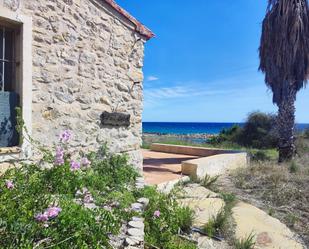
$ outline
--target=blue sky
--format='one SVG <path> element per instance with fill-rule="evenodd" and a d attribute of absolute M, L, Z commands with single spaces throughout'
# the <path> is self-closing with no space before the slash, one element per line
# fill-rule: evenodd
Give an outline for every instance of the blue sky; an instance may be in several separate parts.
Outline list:
<path fill-rule="evenodd" d="M 264 16 L 266 7 L 266 0 L 223 0 L 219 1 L 203 0 L 193 0 L 189 1 L 179 0 L 118 0 L 117 2 L 156 34 L 156 38 L 147 42 L 145 52 L 144 72 L 145 76 L 144 87 L 144 106 L 143 121 L 194 122 L 236 122 L 243 121 L 249 112 L 256 110 L 268 112 L 276 112 L 277 108 L 272 104 L 272 95 L 265 85 L 263 76 L 258 70 L 258 51 L 262 20 Z M 309 123 L 309 89 L 304 89 L 298 94 L 296 118 L 298 122 Z"/>

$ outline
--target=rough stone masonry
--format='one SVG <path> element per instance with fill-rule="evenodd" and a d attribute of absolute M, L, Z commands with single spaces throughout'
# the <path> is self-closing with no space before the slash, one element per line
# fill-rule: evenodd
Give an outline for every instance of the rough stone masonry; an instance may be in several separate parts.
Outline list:
<path fill-rule="evenodd" d="M 143 72 L 144 42 L 154 35 L 143 26 L 138 27 L 137 22 L 111 0 L 0 0 L 0 8 L 5 8 L 16 13 L 32 17 L 33 81 L 32 119 L 32 132 L 35 139 L 46 145 L 51 145 L 57 141 L 59 132 L 68 128 L 74 133 L 73 145 L 77 147 L 81 146 L 88 150 L 94 150 L 106 142 L 112 152 L 119 153 L 125 152 L 129 154 L 135 166 L 142 167 L 142 156 L 139 149 L 141 144 L 141 136 L 143 89 Z M 126 127 L 101 124 L 100 116 L 104 111 L 130 114 L 130 126 Z"/>

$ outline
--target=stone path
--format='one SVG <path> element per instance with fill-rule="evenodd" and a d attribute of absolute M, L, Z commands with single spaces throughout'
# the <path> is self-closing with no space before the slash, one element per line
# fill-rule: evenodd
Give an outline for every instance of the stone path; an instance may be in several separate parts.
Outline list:
<path fill-rule="evenodd" d="M 260 209 L 244 202 L 238 202 L 236 206 L 232 209 L 232 216 L 236 225 L 235 230 L 235 239 L 244 239 L 253 234 L 256 242 L 255 249 L 306 249 L 297 239 L 294 233 L 285 225 L 278 220 L 270 216 Z M 182 177 L 181 172 L 181 162 L 192 159 L 198 158 L 193 156 L 155 152 L 147 150 L 143 150 L 144 162 L 144 171 L 145 183 L 153 185 L 159 185 L 168 182 L 174 182 Z M 221 211 L 225 204 L 222 198 L 217 194 L 197 184 L 188 184 L 183 189 L 178 200 L 182 205 L 187 206 L 194 210 L 195 216 L 193 226 L 201 228 L 213 217 Z M 231 249 L 227 242 L 221 242 L 215 241 L 206 236 L 196 233 L 190 235 L 198 244 L 198 249 Z"/>
<path fill-rule="evenodd" d="M 236 225 L 235 230 L 235 239 L 244 239 L 253 234 L 255 238 L 256 245 L 255 246 L 256 249 L 304 249 L 305 247 L 297 241 L 295 234 L 285 225 L 278 220 L 270 216 L 263 211 L 253 206 L 240 201 L 232 210 L 232 216 Z M 178 198 L 178 202 L 185 206 L 188 206 L 194 210 L 195 214 L 193 226 L 201 228 L 213 217 L 217 215 L 224 206 L 225 204 L 219 195 L 197 184 L 189 184 L 184 187 Z M 225 242 L 214 241 L 205 236 L 194 234 L 192 236 L 198 243 L 198 249 L 223 249 L 232 248 Z"/>
<path fill-rule="evenodd" d="M 190 207 L 194 211 L 195 215 L 193 223 L 193 227 L 202 228 L 211 218 L 216 216 L 224 206 L 224 202 L 219 195 L 203 187 L 198 184 L 189 184 L 184 187 L 178 197 L 178 201 L 181 205 Z M 204 236 L 198 233 L 193 233 L 191 236 L 193 240 L 197 241 L 198 249 L 231 249 L 227 242 L 223 241 L 222 242 L 213 240 L 207 236 Z"/>
<path fill-rule="evenodd" d="M 181 192 L 178 202 L 185 206 L 190 207 L 195 212 L 195 216 L 193 226 L 201 228 L 213 217 L 217 215 L 224 206 L 224 202 L 219 195 L 197 184 L 190 184 L 184 187 L 182 194 Z"/>
<path fill-rule="evenodd" d="M 164 153 L 147 150 L 142 150 L 143 155 L 144 159 L 143 168 L 143 172 L 146 184 L 156 185 L 165 182 L 171 181 L 176 179 L 180 179 L 182 177 L 181 172 L 181 162 L 184 161 L 197 158 L 196 156 L 192 156 L 177 154 Z"/>

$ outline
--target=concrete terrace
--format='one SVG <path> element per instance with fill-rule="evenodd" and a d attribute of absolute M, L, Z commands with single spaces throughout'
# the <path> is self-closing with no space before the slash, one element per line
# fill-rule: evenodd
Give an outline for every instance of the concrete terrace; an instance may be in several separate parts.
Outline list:
<path fill-rule="evenodd" d="M 214 176 L 223 174 L 232 169 L 240 167 L 245 167 L 247 164 L 247 154 L 243 152 L 210 148 L 206 148 L 187 146 L 170 145 L 154 143 L 151 146 L 150 150 L 142 150 L 143 158 L 143 172 L 146 184 L 156 185 L 173 181 L 179 179 L 185 175 L 202 178 L 206 175 Z"/>
<path fill-rule="evenodd" d="M 181 163 L 187 160 L 196 159 L 198 156 L 193 156 L 187 155 L 158 152 L 147 150 L 142 150 L 143 158 L 144 156 L 143 169 L 144 177 L 147 184 L 155 185 L 166 182 L 178 179 L 182 177 L 181 170 Z"/>

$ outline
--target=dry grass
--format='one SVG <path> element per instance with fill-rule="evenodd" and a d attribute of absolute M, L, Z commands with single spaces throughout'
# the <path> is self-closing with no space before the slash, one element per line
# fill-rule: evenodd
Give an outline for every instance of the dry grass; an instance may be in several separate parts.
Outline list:
<path fill-rule="evenodd" d="M 296 234 L 300 235 L 307 246 L 309 246 L 309 145 L 309 139 L 300 139 L 298 142 L 299 154 L 293 162 L 279 165 L 274 161 L 254 162 L 246 169 L 242 169 L 235 172 L 222 182 L 219 183 L 221 188 L 230 190 L 239 198 L 251 203 L 263 209 L 271 215 L 279 219 L 292 229 Z"/>
<path fill-rule="evenodd" d="M 300 235 L 304 242 L 309 246 L 309 137 L 303 137 L 297 139 L 297 146 L 298 154 L 296 158 L 293 162 L 279 165 L 277 163 L 278 153 L 274 150 L 260 151 L 262 150 L 252 151 L 250 154 L 254 156 L 256 161 L 252 161 L 250 168 L 240 170 L 227 177 L 221 177 L 211 182 L 208 177 L 204 180 L 205 184 L 209 188 L 216 192 L 230 192 L 236 195 L 238 199 L 248 202 L 264 210 L 269 214 L 279 219 L 293 230 L 296 234 Z M 267 156 L 262 158 L 255 156 L 259 153 L 265 154 L 267 151 Z"/>

